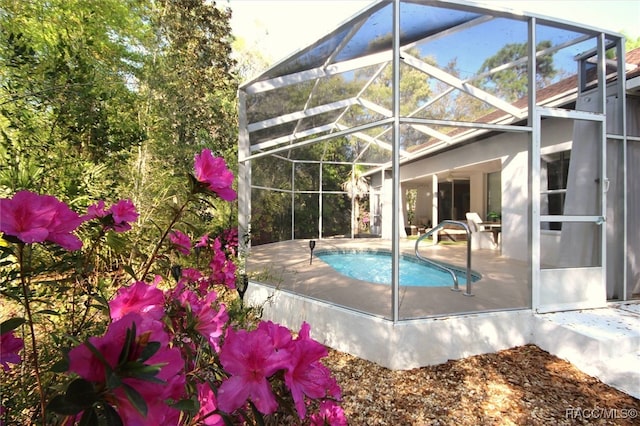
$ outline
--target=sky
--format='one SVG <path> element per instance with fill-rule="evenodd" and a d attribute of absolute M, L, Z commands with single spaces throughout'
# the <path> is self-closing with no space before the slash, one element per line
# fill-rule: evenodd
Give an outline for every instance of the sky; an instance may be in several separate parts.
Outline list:
<path fill-rule="evenodd" d="M 374 1 L 368 0 L 218 0 L 220 6 L 229 6 L 233 12 L 231 24 L 234 35 L 250 47 L 259 49 L 271 64 L 284 58 L 319 39 Z M 633 39 L 640 37 L 640 0 L 486 0 L 481 3 L 553 17 L 611 31 L 622 32 Z"/>

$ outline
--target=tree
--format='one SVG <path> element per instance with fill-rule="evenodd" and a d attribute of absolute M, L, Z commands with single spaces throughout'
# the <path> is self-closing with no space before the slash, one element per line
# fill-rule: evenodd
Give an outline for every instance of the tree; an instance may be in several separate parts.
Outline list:
<path fill-rule="evenodd" d="M 198 0 L 161 0 L 152 12 L 151 21 L 156 35 L 152 55 L 148 59 L 144 92 L 147 97 L 151 111 L 160 135 L 164 135 L 173 146 L 190 145 L 215 143 L 221 152 L 234 144 L 236 121 L 235 108 L 236 78 L 234 71 L 235 61 L 231 59 L 230 10 L 219 9 L 214 3 Z"/>
<path fill-rule="evenodd" d="M 190 171 L 195 152 L 207 147 L 234 165 L 237 127 L 235 96 L 237 84 L 231 57 L 229 11 L 203 0 L 112 0 L 79 2 L 72 0 L 0 0 L 0 80 L 0 162 L 0 196 L 7 197 L 21 188 L 50 193 L 80 209 L 99 199 L 133 198 L 141 214 L 140 224 L 154 229 L 171 213 L 157 206 L 184 188 L 184 175 Z M 190 222 L 195 229 L 204 230 L 235 222 L 235 209 L 232 204 L 202 204 Z M 219 209 L 213 222 L 213 208 Z"/>
<path fill-rule="evenodd" d="M 234 72 L 234 62 L 231 58 L 230 10 L 217 7 L 215 3 L 198 0 L 163 0 L 149 3 L 146 17 L 153 32 L 153 37 L 146 39 L 144 49 L 147 53 L 137 83 L 140 100 L 139 117 L 147 139 L 137 149 L 127 169 L 127 190 L 142 210 L 141 217 L 169 216 L 170 212 L 158 210 L 158 206 L 178 192 L 184 190 L 184 175 L 189 172 L 195 154 L 205 146 L 231 163 L 236 164 L 237 117 L 235 97 L 238 83 Z M 199 217 L 193 217 L 194 226 L 202 231 L 206 228 L 221 226 L 221 222 L 235 222 L 235 209 L 231 204 L 214 202 L 212 206 L 201 206 Z M 213 208 L 220 209 L 215 216 L 211 214 Z M 209 222 L 215 217 L 215 223 Z"/>
<path fill-rule="evenodd" d="M 71 200 L 84 197 L 90 192 L 107 197 L 117 179 L 116 164 L 126 159 L 130 147 L 140 142 L 143 136 L 138 125 L 135 105 L 136 97 L 128 87 L 126 77 L 134 72 L 139 55 L 130 48 L 145 28 L 139 16 L 137 2 L 118 0 L 79 3 L 60 0 L 27 2 L 3 1 L 0 19 L 3 30 L 0 46 L 0 72 L 4 81 L 0 92 L 0 129 L 2 133 L 2 154 L 7 165 L 0 176 L 0 184 L 5 194 L 21 188 L 50 192 Z"/>
<path fill-rule="evenodd" d="M 528 89 L 527 62 L 523 63 L 492 74 L 483 79 L 479 84 L 484 89 L 489 91 L 510 102 L 514 102 L 519 99 L 527 95 Z M 528 53 L 527 43 L 510 43 L 501 48 L 496 54 L 484 61 L 477 74 L 479 74 L 487 72 L 497 67 L 517 60 L 526 57 Z M 541 87 L 547 85 L 557 72 L 553 65 L 553 59 L 552 55 L 543 55 L 537 58 L 536 65 L 536 86 Z M 551 41 L 541 41 L 536 45 L 536 50 L 540 51 L 551 47 Z"/>
<path fill-rule="evenodd" d="M 358 225 L 360 214 L 360 200 L 369 195 L 369 184 L 366 178 L 362 177 L 362 167 L 354 165 L 352 168 L 349 179 L 342 183 L 341 187 L 348 195 L 352 202 L 352 221 L 351 232 L 355 235 L 358 231 Z"/>
<path fill-rule="evenodd" d="M 625 49 L 627 52 L 635 49 L 640 47 L 640 36 L 636 38 L 635 39 L 630 36 L 624 31 L 622 31 L 622 33 L 625 37 Z"/>

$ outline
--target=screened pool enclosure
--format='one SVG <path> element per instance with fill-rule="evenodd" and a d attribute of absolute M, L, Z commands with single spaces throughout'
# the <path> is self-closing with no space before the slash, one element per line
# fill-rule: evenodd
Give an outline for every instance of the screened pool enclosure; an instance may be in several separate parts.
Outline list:
<path fill-rule="evenodd" d="M 355 308 L 393 321 L 431 315 L 408 309 L 409 303 L 446 305 L 439 297 L 453 300 L 450 307 L 433 315 L 529 308 L 539 312 L 604 306 L 608 300 L 628 300 L 640 294 L 640 251 L 638 240 L 640 142 L 638 137 L 637 64 L 626 64 L 623 36 L 565 21 L 462 1 L 383 0 L 375 2 L 311 45 L 302 48 L 244 85 L 239 89 L 239 233 L 250 236 L 245 251 L 250 265 L 257 250 L 275 252 L 284 265 L 302 251 L 304 261 L 289 265 L 298 284 L 321 260 L 310 262 L 308 240 L 316 241 L 318 251 L 344 239 L 391 253 L 391 274 L 387 288 L 370 290 L 382 294 L 381 311 Z M 470 297 L 446 289 L 447 295 L 407 294 L 399 283 L 401 254 L 411 252 L 418 237 L 445 220 L 469 224 L 466 214 L 474 212 L 497 232 L 469 233 L 470 238 L 492 238 L 491 246 L 473 246 L 471 267 L 484 275 Z M 465 253 L 465 229 L 446 226 L 433 236 L 452 245 L 446 248 Z M 424 257 L 456 258 L 432 248 L 426 239 L 419 250 Z M 310 296 L 351 307 L 317 293 Z M 501 277 L 499 263 L 513 274 Z M 269 282 L 264 273 L 256 282 Z M 482 272 L 493 261 L 493 269 Z"/>

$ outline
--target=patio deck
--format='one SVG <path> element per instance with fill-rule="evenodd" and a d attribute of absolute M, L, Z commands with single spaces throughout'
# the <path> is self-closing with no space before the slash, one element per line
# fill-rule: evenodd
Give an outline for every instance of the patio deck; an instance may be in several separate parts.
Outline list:
<path fill-rule="evenodd" d="M 247 269 L 251 273 L 250 284 L 245 301 L 249 304 L 262 306 L 265 317 L 296 330 L 304 320 L 313 325 L 313 336 L 324 344 L 395 370 L 409 369 L 532 343 L 572 363 L 583 371 L 636 398 L 640 398 L 640 354 L 637 349 L 640 342 L 640 301 L 611 303 L 605 308 L 556 313 L 536 314 L 531 310 L 526 263 L 503 258 L 497 251 L 479 250 L 472 253 L 472 269 L 482 274 L 482 280 L 473 284 L 471 298 L 444 288 L 400 288 L 400 318 L 408 320 L 395 323 L 389 320 L 391 313 L 391 293 L 388 286 L 350 279 L 341 275 L 319 259 L 314 259 L 310 266 L 308 240 L 298 240 L 253 247 Z M 364 248 L 371 249 L 390 249 L 389 241 L 369 239 L 328 239 L 318 241 L 315 250 Z M 420 250 L 424 256 L 458 266 L 464 265 L 466 260 L 466 245 L 429 247 Z M 400 252 L 413 254 L 415 240 L 402 240 Z"/>
<path fill-rule="evenodd" d="M 313 263 L 309 262 L 310 253 L 308 240 L 294 240 L 252 247 L 247 267 L 251 280 L 358 311 L 386 318 L 391 318 L 391 286 L 353 279 L 340 274 L 314 255 Z M 461 292 L 450 291 L 450 287 L 400 287 L 400 317 L 404 319 L 433 317 L 464 313 L 500 311 L 515 309 L 526 309 L 530 307 L 530 288 L 527 282 L 527 263 L 501 257 L 498 250 L 473 250 L 472 255 L 472 270 L 482 275 L 482 279 L 472 284 L 472 297 L 463 295 L 466 289 L 464 284 L 460 284 Z M 427 241 L 420 244 L 420 252 L 424 257 L 449 264 L 464 270 L 466 266 L 467 245 L 431 245 Z M 391 249 L 391 241 L 378 239 L 335 239 L 317 240 L 314 253 L 321 250 L 371 249 Z M 414 255 L 415 240 L 403 239 L 400 243 L 400 251 L 404 254 Z"/>

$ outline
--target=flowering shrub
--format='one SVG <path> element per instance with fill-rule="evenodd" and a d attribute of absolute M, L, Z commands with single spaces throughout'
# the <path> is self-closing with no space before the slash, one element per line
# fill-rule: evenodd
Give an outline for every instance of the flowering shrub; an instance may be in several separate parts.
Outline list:
<path fill-rule="evenodd" d="M 310 338 L 310 326 L 304 323 L 295 337 L 287 328 L 271 322 L 245 320 L 235 304 L 236 258 L 238 237 L 236 229 L 199 237 L 194 245 L 190 236 L 176 228 L 189 204 L 211 195 L 227 201 L 234 201 L 233 176 L 222 159 L 205 149 L 195 157 L 190 193 L 147 258 L 136 271 L 130 266 L 115 269 L 127 271 L 134 278 L 107 297 L 95 289 L 107 273 L 89 265 L 96 246 L 112 232 L 119 233 L 129 231 L 139 217 L 132 200 L 121 200 L 107 208 L 103 200 L 91 205 L 82 216 L 54 197 L 20 190 L 10 199 L 0 199 L 0 231 L 8 243 L 0 247 L 1 292 L 21 304 L 25 317 L 16 315 L 0 324 L 0 361 L 4 374 L 35 376 L 35 385 L 39 408 L 15 413 L 13 397 L 3 388 L 0 423 L 29 422 L 45 424 L 86 425 L 218 425 L 275 422 L 281 417 L 297 418 L 299 424 L 347 424 L 339 404 L 340 390 L 329 370 L 319 361 L 328 354 L 325 347 Z M 70 329 L 62 329 L 64 321 L 42 319 L 54 313 L 49 308 L 35 312 L 37 290 L 45 284 L 61 283 L 58 292 L 71 282 Z M 57 246 L 70 251 L 81 251 L 84 242 L 75 234 L 92 235 L 91 248 L 74 259 L 72 265 L 55 274 L 43 262 L 60 253 Z M 41 341 L 46 331 L 63 352 L 59 360 L 43 370 L 40 355 L 51 350 Z M 175 261 L 162 275 L 149 276 L 154 262 L 168 257 Z M 84 309 L 77 308 L 77 300 L 84 300 Z M 99 277 L 94 281 L 87 278 L 92 274 Z M 33 266 L 33 258 L 43 261 Z"/>
<path fill-rule="evenodd" d="M 0 363 L 5 371 L 9 371 L 9 363 L 18 364 L 21 362 L 21 357 L 19 353 L 24 347 L 24 340 L 15 336 L 13 330 L 2 331 L 0 337 Z M 2 325 L 2 330 L 9 328 L 5 325 Z"/>
<path fill-rule="evenodd" d="M 362 216 L 361 221 L 362 227 L 365 232 L 369 230 L 370 222 L 369 214 L 367 213 L 366 213 Z"/>

